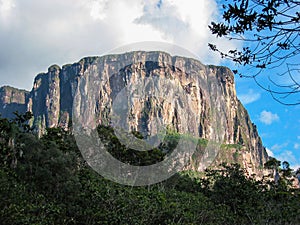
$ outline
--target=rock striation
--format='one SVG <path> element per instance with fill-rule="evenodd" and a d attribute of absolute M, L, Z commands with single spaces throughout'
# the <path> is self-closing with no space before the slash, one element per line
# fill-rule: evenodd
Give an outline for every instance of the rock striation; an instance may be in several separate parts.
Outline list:
<path fill-rule="evenodd" d="M 110 115 L 115 111 L 119 111 L 122 121 L 127 124 L 129 130 L 138 130 L 146 136 L 151 136 L 157 132 L 156 118 L 160 118 L 159 123 L 179 133 L 188 133 L 207 140 L 217 140 L 223 142 L 213 165 L 223 162 L 239 162 L 250 175 L 254 173 L 258 174 L 268 156 L 257 131 L 256 126 L 252 123 L 246 110 L 238 99 L 236 93 L 233 73 L 228 68 L 208 65 L 204 65 L 195 59 L 173 56 L 164 52 L 152 52 L 137 51 L 114 55 L 108 55 L 100 57 L 90 57 L 84 58 L 78 62 L 60 67 L 56 65 L 49 67 L 48 72 L 39 74 L 35 78 L 33 87 L 30 92 L 9 87 L 1 87 L 0 92 L 0 113 L 5 117 L 11 117 L 13 112 L 17 110 L 21 112 L 31 111 L 34 116 L 31 124 L 41 135 L 47 127 L 55 127 L 60 126 L 70 130 L 74 110 L 80 110 L 85 116 L 85 122 L 93 121 L 96 114 L 97 124 L 111 125 L 115 122 Z M 115 108 L 118 102 L 125 107 L 128 113 L 121 114 L 122 109 Z M 199 164 L 190 164 L 189 169 L 200 170 Z M 143 97 L 136 98 L 135 93 Z M 93 109 L 92 113 L 84 109 Z"/>

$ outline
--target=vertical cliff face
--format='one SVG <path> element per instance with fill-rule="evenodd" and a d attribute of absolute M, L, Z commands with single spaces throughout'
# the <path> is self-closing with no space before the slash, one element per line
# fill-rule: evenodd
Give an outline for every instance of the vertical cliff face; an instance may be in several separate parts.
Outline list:
<path fill-rule="evenodd" d="M 13 117 L 13 113 L 17 111 L 21 113 L 26 112 L 27 110 L 27 104 L 29 100 L 30 96 L 30 92 L 29 92 L 25 90 L 21 90 L 11 87 L 8 86 L 4 86 L 0 88 L 0 112 L 2 116 L 3 117 L 5 117 L 9 118 Z"/>
<path fill-rule="evenodd" d="M 128 130 L 138 130 L 146 136 L 156 134 L 159 124 L 181 133 L 188 133 L 209 140 L 216 140 L 221 141 L 222 145 L 214 164 L 225 161 L 241 163 L 250 174 L 257 173 L 259 168 L 266 161 L 268 157 L 255 127 L 252 123 L 247 112 L 236 96 L 234 77 L 229 68 L 213 66 L 206 66 L 193 59 L 173 56 L 162 52 L 140 52 L 85 58 L 79 62 L 71 65 L 66 65 L 61 68 L 55 65 L 50 67 L 47 73 L 39 74 L 35 79 L 33 88 L 30 93 L 13 89 L 9 91 L 5 87 L 0 89 L 0 103 L 2 115 L 9 116 L 9 111 L 3 106 L 18 104 L 20 113 L 30 109 L 34 116 L 33 126 L 41 133 L 47 127 L 61 126 L 67 128 L 71 125 L 73 109 L 83 114 L 86 123 L 94 120 L 94 115 L 97 115 L 97 123 L 108 125 L 116 123 L 112 118 L 112 113 L 119 110 L 119 117 L 128 126 Z M 199 170 L 197 163 L 190 166 L 191 169 Z M 119 104 L 126 108 L 123 114 Z"/>
<path fill-rule="evenodd" d="M 34 124 L 38 130 L 42 131 L 46 127 L 53 127 L 58 126 L 60 115 L 60 100 L 61 96 L 60 87 L 60 68 L 55 65 L 48 68 L 48 73 L 44 74 L 39 74 L 35 79 L 33 88 L 31 92 L 31 102 L 32 102 L 30 111 L 32 111 L 34 118 Z"/>

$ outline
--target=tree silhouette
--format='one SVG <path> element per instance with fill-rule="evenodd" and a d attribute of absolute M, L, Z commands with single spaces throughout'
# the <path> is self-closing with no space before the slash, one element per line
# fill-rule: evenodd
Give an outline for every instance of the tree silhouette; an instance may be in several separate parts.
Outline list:
<path fill-rule="evenodd" d="M 275 184 L 279 184 L 278 183 L 280 177 L 279 172 L 279 168 L 281 164 L 281 161 L 277 160 L 276 158 L 270 157 L 270 158 L 264 165 L 265 168 L 268 169 L 269 169 L 273 170 L 273 176 Z"/>
<path fill-rule="evenodd" d="M 240 49 L 232 49 L 227 52 L 223 52 L 216 44 L 209 43 L 210 49 L 219 53 L 222 58 L 230 59 L 238 65 L 246 66 L 249 70 L 242 73 L 237 70 L 233 70 L 234 73 L 244 77 L 248 77 L 253 78 L 259 86 L 271 93 L 274 99 L 281 103 L 289 105 L 300 104 L 300 100 L 297 99 L 290 102 L 290 97 L 300 94 L 300 83 L 298 78 L 300 69 L 298 56 L 300 52 L 300 42 L 299 38 L 300 26 L 300 14 L 299 10 L 300 2 L 292 0 L 234 0 L 229 2 L 225 0 L 226 4 L 223 4 L 223 22 L 211 22 L 210 31 L 218 37 L 224 37 L 230 40 L 242 41 L 243 45 Z M 258 78 L 265 70 L 278 69 L 282 72 L 277 73 L 283 82 L 279 82 L 275 72 L 268 75 L 269 83 L 266 87 Z M 282 70 L 283 66 L 286 69 Z"/>
<path fill-rule="evenodd" d="M 295 173 L 296 177 L 298 180 L 298 185 L 300 189 L 300 168 L 298 168 Z"/>

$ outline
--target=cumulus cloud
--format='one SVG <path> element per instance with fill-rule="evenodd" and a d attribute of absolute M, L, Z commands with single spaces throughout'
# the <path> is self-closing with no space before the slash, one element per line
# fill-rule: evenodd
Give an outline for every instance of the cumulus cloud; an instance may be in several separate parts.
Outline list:
<path fill-rule="evenodd" d="M 294 145 L 294 149 L 299 149 L 300 145 L 299 143 L 295 143 Z"/>
<path fill-rule="evenodd" d="M 69 0 L 63 1 L 54 0 L 50 1 L 45 1 L 29 0 L 27 1 L 15 1 L 15 6 L 10 12 L 10 20 L 2 20 L 0 27 L 0 47 L 1 51 L 0 56 L 0 85 L 7 84 L 29 89 L 31 87 L 33 78 L 37 73 L 47 70 L 48 66 L 55 63 L 60 64 L 75 61 L 86 55 L 92 55 L 99 54 L 103 51 L 107 50 L 115 44 L 114 34 L 109 25 L 92 17 L 90 9 L 83 6 L 83 1 L 73 1 Z"/>
<path fill-rule="evenodd" d="M 214 42 L 221 48 L 228 50 L 238 44 L 232 41 L 217 39 L 209 32 L 208 25 L 213 19 L 217 18 L 218 7 L 215 1 L 211 0 L 201 0 L 203 1 L 195 0 L 165 0 L 161 1 L 153 0 L 146 0 L 144 6 L 142 15 L 134 20 L 135 23 L 150 26 L 161 33 L 166 40 L 170 41 L 186 48 L 199 56 L 201 60 L 207 63 L 213 63 L 217 64 L 220 63 L 220 57 L 217 55 L 207 50 L 207 44 L 210 42 Z"/>
<path fill-rule="evenodd" d="M 189 23 L 182 18 L 178 9 L 176 5 L 166 0 L 164 2 L 160 1 L 158 4 L 157 1 L 146 0 L 143 9 L 143 14 L 139 17 L 134 20 L 134 23 L 146 25 L 144 24 L 150 25 L 154 28 L 158 30 L 167 38 L 175 38 L 175 36 L 185 34 L 189 32 Z"/>
<path fill-rule="evenodd" d="M 254 102 L 260 99 L 261 96 L 260 93 L 254 92 L 254 90 L 253 89 L 249 89 L 247 93 L 239 94 L 238 97 L 243 104 L 246 105 Z"/>
<path fill-rule="evenodd" d="M 235 43 L 215 38 L 211 35 L 207 27 L 211 20 L 217 17 L 218 8 L 215 0 L 125 0 L 67 0 L 63 1 L 55 0 L 45 0 L 41 1 L 35 0 L 0 0 L 0 85 L 8 84 L 22 88 L 31 88 L 33 79 L 36 74 L 46 70 L 52 64 L 63 64 L 77 61 L 83 57 L 91 55 L 102 55 L 119 46 L 135 42 L 146 41 L 164 41 L 173 43 L 189 50 L 198 55 L 203 63 L 219 64 L 219 56 L 208 50 L 207 43 L 211 41 L 227 48 L 234 48 Z"/>
<path fill-rule="evenodd" d="M 0 16 L 2 23 L 6 22 L 6 21 L 10 15 L 12 10 L 15 6 L 15 4 L 13 0 L 0 0 Z"/>
<path fill-rule="evenodd" d="M 261 112 L 260 115 L 259 120 L 263 123 L 267 125 L 269 125 L 276 121 L 279 121 L 279 116 L 276 114 L 274 114 L 271 112 L 265 110 Z"/>
<path fill-rule="evenodd" d="M 90 1 L 86 1 L 88 2 L 84 5 L 90 9 L 90 15 L 92 18 L 102 20 L 106 18 L 106 14 L 105 10 L 108 2 L 107 0 L 94 0 Z"/>

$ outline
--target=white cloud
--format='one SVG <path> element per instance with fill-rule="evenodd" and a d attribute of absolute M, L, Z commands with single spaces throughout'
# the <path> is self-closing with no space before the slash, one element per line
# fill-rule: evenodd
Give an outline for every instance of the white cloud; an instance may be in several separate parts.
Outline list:
<path fill-rule="evenodd" d="M 274 153 L 268 148 L 266 148 L 266 153 L 267 151 L 268 156 L 273 157 L 274 157 Z"/>
<path fill-rule="evenodd" d="M 295 143 L 294 145 L 294 149 L 299 149 L 300 145 L 299 143 Z"/>
<path fill-rule="evenodd" d="M 212 63 L 216 64 L 220 63 L 220 57 L 218 55 L 206 50 L 208 49 L 207 44 L 211 42 L 215 43 L 221 48 L 226 51 L 234 47 L 238 43 L 222 39 L 215 38 L 210 32 L 208 26 L 213 19 L 217 17 L 218 8 L 216 2 L 213 0 L 201 0 L 203 1 L 195 0 L 165 0 L 161 1 L 155 0 L 146 0 L 144 6 L 142 15 L 136 18 L 134 22 L 138 24 L 147 25 L 160 32 L 161 32 L 164 38 L 186 48 L 199 56 L 204 63 Z"/>
<path fill-rule="evenodd" d="M 89 9 L 90 7 L 90 13 L 91 17 L 97 20 L 97 19 L 102 20 L 106 18 L 106 14 L 105 9 L 107 4 L 107 0 L 93 0 L 91 1 L 87 1 L 86 5 Z"/>
<path fill-rule="evenodd" d="M 288 146 L 288 142 L 286 142 L 282 144 L 276 144 L 271 147 L 271 150 L 274 151 L 279 151 Z"/>
<path fill-rule="evenodd" d="M 14 9 L 15 5 L 14 0 L 0 0 L 0 26 L 7 27 L 9 20 L 10 22 L 12 10 Z"/>
<path fill-rule="evenodd" d="M 276 158 L 282 162 L 286 161 L 289 162 L 290 166 L 295 169 L 296 167 L 299 163 L 296 158 L 292 151 L 288 150 L 286 150 L 281 153 L 277 155 L 275 155 L 275 159 Z"/>
<path fill-rule="evenodd" d="M 215 0 L 146 0 L 79 0 L 75 1 L 71 0 L 62 1 L 58 0 L 25 0 L 0 0 L 0 85 L 8 84 L 22 88 L 31 88 L 33 79 L 36 74 L 46 70 L 52 64 L 63 64 L 77 61 L 83 57 L 91 55 L 100 55 L 119 46 L 135 42 L 146 41 L 164 41 L 173 43 L 187 49 L 200 57 L 203 63 L 219 64 L 220 59 L 218 55 L 208 51 L 207 42 L 213 42 L 228 49 L 235 48 L 236 43 L 213 37 L 210 33 L 207 26 L 217 15 L 217 5 Z"/>
<path fill-rule="evenodd" d="M 14 17 L 9 21 L 9 26 L 5 26 L 0 23 L 0 85 L 7 84 L 28 89 L 31 88 L 34 76 L 39 72 L 46 71 L 49 66 L 53 64 L 63 64 L 77 61 L 85 56 L 94 55 L 100 55 L 119 45 L 128 43 L 132 37 L 131 41 L 142 40 L 150 36 L 157 40 L 162 40 L 159 32 L 152 32 L 146 27 L 133 26 L 132 22 L 142 9 L 142 4 L 137 4 L 141 1 L 136 0 L 132 1 L 121 1 L 113 0 L 105 3 L 102 9 L 99 1 L 91 0 L 80 0 L 76 1 L 68 0 L 63 1 L 55 0 L 48 0 L 44 1 L 32 0 L 22 1 L 20 0 L 15 2 L 15 6 L 13 10 Z"/>
<path fill-rule="evenodd" d="M 238 97 L 244 105 L 252 103 L 256 101 L 261 97 L 260 93 L 255 93 L 253 89 L 249 89 L 247 93 L 241 94 L 238 95 Z"/>
<path fill-rule="evenodd" d="M 15 6 L 15 4 L 13 0 L 0 0 L 0 11 L 2 16 L 3 14 L 4 13 L 9 13 Z"/>
<path fill-rule="evenodd" d="M 295 170 L 295 171 L 300 168 L 300 164 L 295 164 L 290 167 Z"/>
<path fill-rule="evenodd" d="M 282 144 L 276 144 L 269 149 L 270 148 L 266 148 L 266 150 L 269 156 L 274 157 L 282 162 L 287 161 L 290 165 L 291 168 L 295 169 L 299 168 L 299 159 L 295 156 L 295 152 L 291 151 L 285 148 L 288 146 L 288 143 L 284 143 Z"/>
<path fill-rule="evenodd" d="M 279 116 L 276 114 L 274 114 L 271 112 L 265 110 L 261 112 L 260 115 L 259 120 L 263 123 L 267 125 L 269 125 L 276 121 L 279 121 Z"/>
<path fill-rule="evenodd" d="M 188 32 L 189 26 L 188 22 L 183 19 L 180 14 L 176 5 L 172 4 L 167 0 L 166 0 L 159 5 L 158 6 L 156 1 L 146 0 L 143 10 L 143 14 L 139 17 L 134 20 L 135 23 L 140 24 L 145 24 L 149 25 L 163 33 L 166 38 L 172 38 L 179 34 L 180 35 Z"/>

